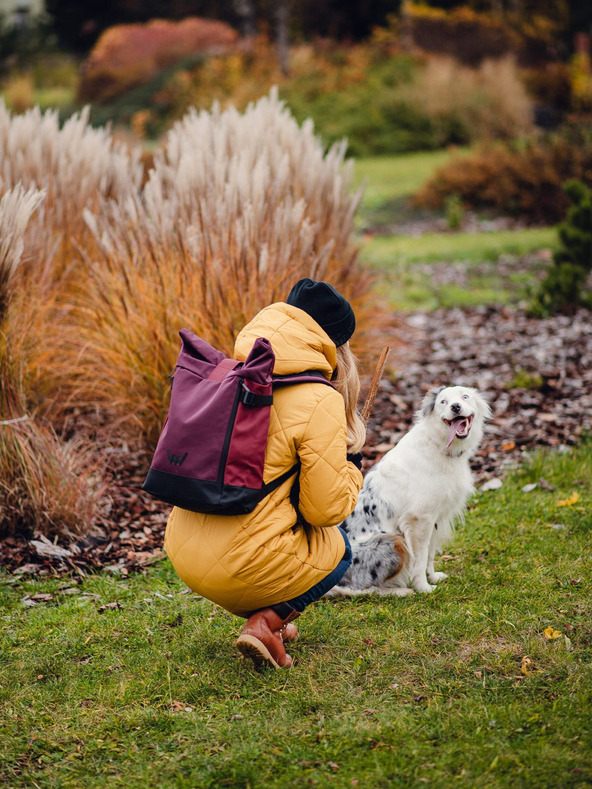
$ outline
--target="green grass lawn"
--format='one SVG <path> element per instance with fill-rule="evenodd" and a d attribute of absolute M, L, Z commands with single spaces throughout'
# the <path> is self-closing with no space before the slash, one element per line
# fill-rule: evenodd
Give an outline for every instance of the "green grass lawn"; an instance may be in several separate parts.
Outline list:
<path fill-rule="evenodd" d="M 523 230 L 474 233 L 429 233 L 420 237 L 398 236 L 377 236 L 364 241 L 360 257 L 378 273 L 378 287 L 394 311 L 450 307 L 516 303 L 527 300 L 537 280 L 549 263 L 557 234 L 554 228 L 528 228 Z"/>
<path fill-rule="evenodd" d="M 354 185 L 359 186 L 365 185 L 362 207 L 362 211 L 378 208 L 386 203 L 411 195 L 432 175 L 434 171 L 449 161 L 454 152 L 447 150 L 412 153 L 398 156 L 380 156 L 357 159 L 354 166 Z M 462 153 L 464 149 L 457 149 L 457 153 Z"/>
<path fill-rule="evenodd" d="M 374 265 L 386 269 L 397 263 L 430 262 L 450 261 L 468 263 L 495 262 L 503 255 L 526 255 L 542 249 L 551 249 L 557 244 L 557 233 L 555 228 L 530 228 L 477 233 L 429 233 L 416 237 L 402 235 L 386 236 L 376 236 L 365 243 L 363 249 L 363 258 Z"/>
<path fill-rule="evenodd" d="M 427 216 L 429 212 L 412 210 L 407 200 L 433 173 L 454 154 L 449 151 L 435 151 L 392 157 L 379 157 L 357 160 L 354 171 L 356 184 L 367 182 L 358 217 L 362 261 L 370 265 L 378 274 L 379 288 L 394 310 L 403 311 L 424 308 L 463 306 L 497 303 L 515 303 L 527 299 L 538 278 L 549 263 L 551 254 L 557 243 L 557 231 L 554 227 L 478 232 L 425 232 L 421 235 L 406 235 L 402 233 L 370 234 L 362 232 L 367 227 L 391 227 Z"/>
<path fill-rule="evenodd" d="M 233 644 L 242 621 L 187 591 L 166 560 L 142 574 L 123 580 L 109 575 L 41 580 L 1 575 L 0 592 L 0 781 L 11 787 L 368 787 L 377 788 L 419 786 L 446 787 L 589 787 L 592 783 L 592 576 L 590 558 L 592 486 L 592 442 L 568 453 L 536 457 L 527 469 L 506 480 L 502 489 L 475 495 L 464 524 L 438 563 L 450 576 L 432 595 L 403 598 L 364 598 L 320 601 L 297 620 L 302 638 L 291 650 L 296 662 L 292 670 L 258 672 L 240 657 Z M 522 492 L 522 486 L 543 476 L 556 489 Z"/>

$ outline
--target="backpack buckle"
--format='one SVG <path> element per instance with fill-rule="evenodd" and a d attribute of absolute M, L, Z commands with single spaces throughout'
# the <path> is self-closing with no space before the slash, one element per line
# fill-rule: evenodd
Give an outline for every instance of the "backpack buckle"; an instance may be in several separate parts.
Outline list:
<path fill-rule="evenodd" d="M 250 407 L 255 407 L 257 400 L 257 395 L 249 390 L 244 381 L 243 380 L 241 390 L 241 401 L 245 406 Z"/>
<path fill-rule="evenodd" d="M 250 391 L 243 379 L 241 387 L 240 401 L 247 407 L 254 407 L 271 406 L 273 399 L 273 395 L 268 395 L 258 394 Z"/>

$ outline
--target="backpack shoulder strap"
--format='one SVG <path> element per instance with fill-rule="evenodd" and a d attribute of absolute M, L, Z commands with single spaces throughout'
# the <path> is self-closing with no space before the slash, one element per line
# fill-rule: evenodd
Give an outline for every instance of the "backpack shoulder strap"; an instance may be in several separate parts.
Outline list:
<path fill-rule="evenodd" d="M 325 377 L 325 375 L 319 370 L 309 370 L 301 372 L 283 375 L 272 375 L 272 382 L 273 386 L 303 383 L 309 382 L 316 383 L 324 383 L 334 388 L 333 383 Z"/>
<path fill-rule="evenodd" d="M 321 371 L 310 370 L 299 373 L 280 375 L 273 375 L 271 378 L 272 387 L 282 386 L 308 382 L 328 384 L 334 388 L 332 383 L 327 379 Z M 271 405 L 273 401 L 273 396 L 258 394 L 250 391 L 247 385 L 243 383 L 240 399 L 243 404 L 250 407 Z"/>

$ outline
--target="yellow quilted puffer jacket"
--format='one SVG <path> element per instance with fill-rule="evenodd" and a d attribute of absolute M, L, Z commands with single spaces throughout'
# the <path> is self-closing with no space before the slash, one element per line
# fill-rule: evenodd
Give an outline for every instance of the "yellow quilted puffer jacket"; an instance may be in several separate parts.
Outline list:
<path fill-rule="evenodd" d="M 265 484 L 279 476 L 300 460 L 300 511 L 307 525 L 296 525 L 297 515 L 289 499 L 295 475 L 259 503 L 251 513 L 234 516 L 200 514 L 174 507 L 170 515 L 165 536 L 165 549 L 178 575 L 191 589 L 233 613 L 244 616 L 257 609 L 289 600 L 305 592 L 331 572 L 342 558 L 345 548 L 343 539 L 337 527 L 354 509 L 363 478 L 356 466 L 346 460 L 346 418 L 343 398 L 336 390 L 322 383 L 303 383 L 278 388 L 274 393 L 264 473 Z M 269 338 L 276 356 L 275 374 L 288 374 L 312 369 L 322 371 L 329 380 L 337 363 L 335 345 L 321 327 L 302 309 L 283 303 L 276 303 L 262 310 L 240 333 L 235 344 L 234 358 L 244 361 L 257 337 Z"/>

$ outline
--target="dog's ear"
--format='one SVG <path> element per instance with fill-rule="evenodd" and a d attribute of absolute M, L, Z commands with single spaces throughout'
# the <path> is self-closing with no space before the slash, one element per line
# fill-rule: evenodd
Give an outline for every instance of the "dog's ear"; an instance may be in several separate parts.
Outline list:
<path fill-rule="evenodd" d="M 426 394 L 422 402 L 420 409 L 416 412 L 415 417 L 416 421 L 426 418 L 433 412 L 438 395 L 447 387 L 441 386 L 432 389 Z"/>
<path fill-rule="evenodd" d="M 481 417 L 486 420 L 492 418 L 492 411 L 490 406 L 486 400 L 477 392 L 475 392 L 475 398 Z"/>

